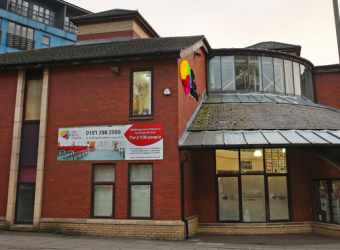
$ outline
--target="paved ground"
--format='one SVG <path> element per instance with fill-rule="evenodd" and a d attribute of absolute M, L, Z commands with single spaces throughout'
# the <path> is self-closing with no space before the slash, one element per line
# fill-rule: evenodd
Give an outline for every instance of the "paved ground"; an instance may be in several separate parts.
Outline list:
<path fill-rule="evenodd" d="M 10 232 L 0 232 L 0 250 L 6 250 L 10 249 L 13 250 L 17 249 L 36 250 L 54 250 L 59 249 L 88 250 L 92 249 L 99 250 L 119 249 L 130 250 L 152 249 L 157 250 L 189 250 L 193 249 L 204 250 L 284 250 L 282 249 L 297 250 L 340 250 L 340 239 L 313 234 L 307 235 L 283 235 L 279 236 L 269 235 L 262 236 L 244 235 L 231 235 L 227 236 L 199 235 L 190 241 L 175 242 L 169 241 L 119 239 L 115 238 L 106 238 L 82 236 L 68 236 L 34 233 Z"/>

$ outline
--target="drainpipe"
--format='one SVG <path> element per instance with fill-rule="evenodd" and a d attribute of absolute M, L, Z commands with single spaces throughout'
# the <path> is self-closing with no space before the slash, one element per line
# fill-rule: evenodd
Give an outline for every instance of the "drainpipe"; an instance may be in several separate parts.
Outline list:
<path fill-rule="evenodd" d="M 189 239 L 189 235 L 188 220 L 185 219 L 185 196 L 184 179 L 184 164 L 189 160 L 186 149 L 185 151 L 184 149 L 185 159 L 186 160 L 181 161 L 181 200 L 182 220 L 185 224 L 186 232 L 186 239 Z"/>

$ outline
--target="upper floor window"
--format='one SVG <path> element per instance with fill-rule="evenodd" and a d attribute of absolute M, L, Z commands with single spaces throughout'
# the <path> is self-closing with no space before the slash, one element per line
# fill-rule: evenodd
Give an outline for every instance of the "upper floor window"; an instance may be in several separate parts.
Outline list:
<path fill-rule="evenodd" d="M 20 49 L 23 50 L 29 50 L 34 48 L 34 39 L 33 41 L 34 34 L 34 30 L 31 28 L 11 22 L 9 22 L 8 32 L 7 37 L 7 46 Z"/>
<path fill-rule="evenodd" d="M 33 5 L 33 19 L 39 21 L 39 22 L 43 22 L 49 25 L 50 25 L 54 26 L 55 18 L 55 12 L 52 11 L 48 9 L 37 5 Z"/>
<path fill-rule="evenodd" d="M 50 46 L 50 37 L 44 36 L 43 35 L 42 43 L 43 45 Z"/>
<path fill-rule="evenodd" d="M 259 92 L 285 94 L 291 95 L 302 96 L 307 98 L 313 100 L 313 79 L 311 69 L 301 64 L 285 59 L 260 56 L 254 56 L 236 55 L 234 56 L 216 56 L 210 60 L 209 65 L 208 92 L 212 93 L 231 92 Z"/>
<path fill-rule="evenodd" d="M 28 12 L 29 2 L 21 0 L 10 0 L 9 3 L 9 9 L 10 11 L 18 14 L 23 16 L 27 16 L 28 14 Z"/>
<path fill-rule="evenodd" d="M 153 113 L 152 106 L 153 108 L 152 91 L 153 72 L 152 69 L 142 69 L 140 70 L 131 70 L 131 94 L 130 117 L 142 117 L 147 116 L 152 117 Z"/>

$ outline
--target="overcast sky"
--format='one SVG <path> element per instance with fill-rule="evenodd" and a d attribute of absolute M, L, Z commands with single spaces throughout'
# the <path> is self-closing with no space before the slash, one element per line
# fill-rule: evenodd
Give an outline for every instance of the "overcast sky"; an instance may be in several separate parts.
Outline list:
<path fill-rule="evenodd" d="M 161 37 L 178 36 L 205 35 L 212 48 L 240 48 L 265 41 L 275 41 L 303 46 L 301 56 L 311 61 L 315 66 L 339 63 L 332 0 L 204 0 L 98 0 L 92 1 L 74 0 L 67 1 L 93 12 L 98 12 L 116 8 L 138 10 Z"/>

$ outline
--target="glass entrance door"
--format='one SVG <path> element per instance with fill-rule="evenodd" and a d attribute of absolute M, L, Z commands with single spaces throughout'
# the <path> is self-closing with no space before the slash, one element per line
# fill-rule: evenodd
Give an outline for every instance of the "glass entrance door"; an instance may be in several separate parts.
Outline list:
<path fill-rule="evenodd" d="M 325 222 L 331 222 L 331 213 L 329 204 L 329 196 L 328 181 L 326 180 L 318 180 L 320 181 L 316 181 L 316 189 L 317 203 L 318 217 L 318 221 Z"/>

